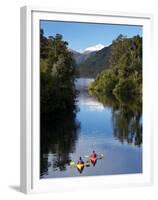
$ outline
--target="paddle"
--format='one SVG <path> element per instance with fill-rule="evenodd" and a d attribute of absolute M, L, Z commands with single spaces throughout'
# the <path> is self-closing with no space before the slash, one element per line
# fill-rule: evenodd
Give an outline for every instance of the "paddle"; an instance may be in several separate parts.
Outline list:
<path fill-rule="evenodd" d="M 97 157 L 97 159 L 103 159 L 104 157 L 104 155 L 102 154 L 98 154 Z M 86 155 L 83 157 L 88 158 L 91 156 Z"/>
<path fill-rule="evenodd" d="M 76 163 L 73 161 L 70 162 L 70 167 L 72 168 L 76 168 Z"/>
<path fill-rule="evenodd" d="M 90 161 L 88 159 L 85 163 L 86 168 L 87 167 L 90 167 Z"/>
<path fill-rule="evenodd" d="M 73 161 L 71 161 L 70 164 L 70 168 L 76 168 L 76 163 Z M 87 160 L 84 164 L 85 167 L 89 167 L 90 166 L 90 162 Z"/>
<path fill-rule="evenodd" d="M 98 157 L 98 159 L 103 159 L 104 157 L 104 155 L 103 154 L 99 154 Z"/>

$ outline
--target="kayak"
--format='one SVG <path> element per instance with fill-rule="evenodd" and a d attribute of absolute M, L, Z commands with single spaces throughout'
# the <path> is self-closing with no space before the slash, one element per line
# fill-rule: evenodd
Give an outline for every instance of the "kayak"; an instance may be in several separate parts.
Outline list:
<path fill-rule="evenodd" d="M 97 157 L 90 156 L 89 159 L 90 157 L 91 162 L 95 163 L 97 161 Z"/>
<path fill-rule="evenodd" d="M 84 164 L 76 164 L 77 169 L 80 171 L 84 168 Z"/>
<path fill-rule="evenodd" d="M 69 165 L 70 165 L 70 168 L 76 168 L 80 171 L 82 171 L 84 167 L 90 167 L 90 163 L 94 164 L 93 165 L 94 167 L 98 159 L 99 160 L 104 158 L 104 155 L 100 153 L 96 156 L 98 157 L 94 157 L 90 155 L 87 155 L 83 156 L 87 159 L 86 160 L 84 164 L 80 163 L 82 164 L 78 164 L 73 161 L 71 161 Z"/>

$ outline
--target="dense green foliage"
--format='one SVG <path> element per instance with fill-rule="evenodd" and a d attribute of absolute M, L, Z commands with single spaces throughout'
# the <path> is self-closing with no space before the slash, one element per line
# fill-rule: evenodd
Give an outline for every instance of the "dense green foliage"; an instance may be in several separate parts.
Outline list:
<path fill-rule="evenodd" d="M 40 95 L 41 99 L 40 103 L 41 109 L 41 114 L 48 114 L 52 115 L 52 114 L 56 115 L 55 111 L 56 112 L 75 111 L 75 105 L 76 93 L 74 81 L 75 81 L 75 69 L 74 65 L 75 65 L 72 55 L 68 50 L 67 46 L 68 44 L 67 42 L 62 40 L 62 35 L 58 34 L 54 37 L 50 36 L 49 38 L 44 37 L 43 29 L 40 32 Z"/>
<path fill-rule="evenodd" d="M 110 64 L 111 50 L 111 45 L 109 46 L 104 48 L 96 52 L 95 52 L 89 56 L 86 60 L 80 63 L 77 68 L 79 72 L 80 77 L 91 78 L 96 78 L 96 75 L 104 69 L 107 68 L 109 68 Z"/>
<path fill-rule="evenodd" d="M 90 85 L 89 89 L 89 93 L 97 98 L 103 105 L 112 107 L 113 112 L 114 134 L 118 139 L 122 142 L 126 141 L 130 143 L 135 143 L 135 145 L 141 145 L 142 141 L 142 122 L 141 118 L 142 114 L 142 38 L 139 36 L 135 36 L 132 38 L 127 38 L 120 35 L 117 39 L 113 41 L 112 45 L 111 60 L 111 65 L 109 69 L 104 70 L 98 74 L 96 80 Z"/>
<path fill-rule="evenodd" d="M 91 84 L 90 89 L 91 93 L 99 93 L 106 96 L 111 98 L 112 96 L 114 97 L 122 103 L 124 103 L 130 100 L 130 101 L 134 101 L 139 99 L 141 102 L 142 94 L 142 38 L 139 36 L 135 36 L 132 38 L 127 38 L 120 35 L 117 39 L 113 41 L 112 45 L 112 49 L 111 64 L 110 68 L 108 69 L 103 70 L 97 77 L 95 81 Z"/>

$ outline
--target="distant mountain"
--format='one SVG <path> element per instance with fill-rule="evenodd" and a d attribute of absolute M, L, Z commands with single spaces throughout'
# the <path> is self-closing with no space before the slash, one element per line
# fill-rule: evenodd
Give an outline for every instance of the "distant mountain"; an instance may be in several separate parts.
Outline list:
<path fill-rule="evenodd" d="M 91 54 L 88 58 L 81 62 L 79 64 L 77 69 L 78 69 L 81 78 L 82 77 L 95 78 L 97 74 L 98 73 L 102 71 L 104 69 L 109 68 L 110 64 L 111 52 L 111 44 L 110 46 L 102 48 L 101 50 L 95 52 L 95 54 Z"/>
<path fill-rule="evenodd" d="M 73 53 L 73 56 L 75 60 L 77 65 L 78 65 L 86 60 L 90 57 L 95 55 L 97 51 L 98 51 L 105 47 L 103 44 L 96 44 L 98 45 L 91 46 L 87 48 L 80 52 L 76 51 L 72 49 L 69 49 L 69 51 Z"/>
<path fill-rule="evenodd" d="M 81 53 L 71 49 L 69 49 L 70 51 L 70 53 L 71 51 L 76 62 L 77 66 L 81 63 L 83 62 L 91 56 L 95 54 L 97 52 L 95 51 L 87 51 L 87 50 Z"/>
<path fill-rule="evenodd" d="M 105 47 L 105 46 L 101 44 L 96 44 L 98 45 L 92 46 L 87 48 L 81 52 L 76 51 L 72 49 L 69 49 L 70 52 L 72 52 L 74 59 L 76 62 L 77 70 L 80 77 L 82 77 L 95 78 L 97 74 L 98 73 L 104 69 L 109 67 L 110 65 L 111 50 L 111 46 Z"/>

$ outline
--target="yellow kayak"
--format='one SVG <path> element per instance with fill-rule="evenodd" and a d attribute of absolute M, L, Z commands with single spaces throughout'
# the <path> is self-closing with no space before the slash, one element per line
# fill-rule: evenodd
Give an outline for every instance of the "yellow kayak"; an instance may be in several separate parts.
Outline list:
<path fill-rule="evenodd" d="M 80 172 L 84 167 L 84 164 L 76 164 L 76 166 Z"/>

